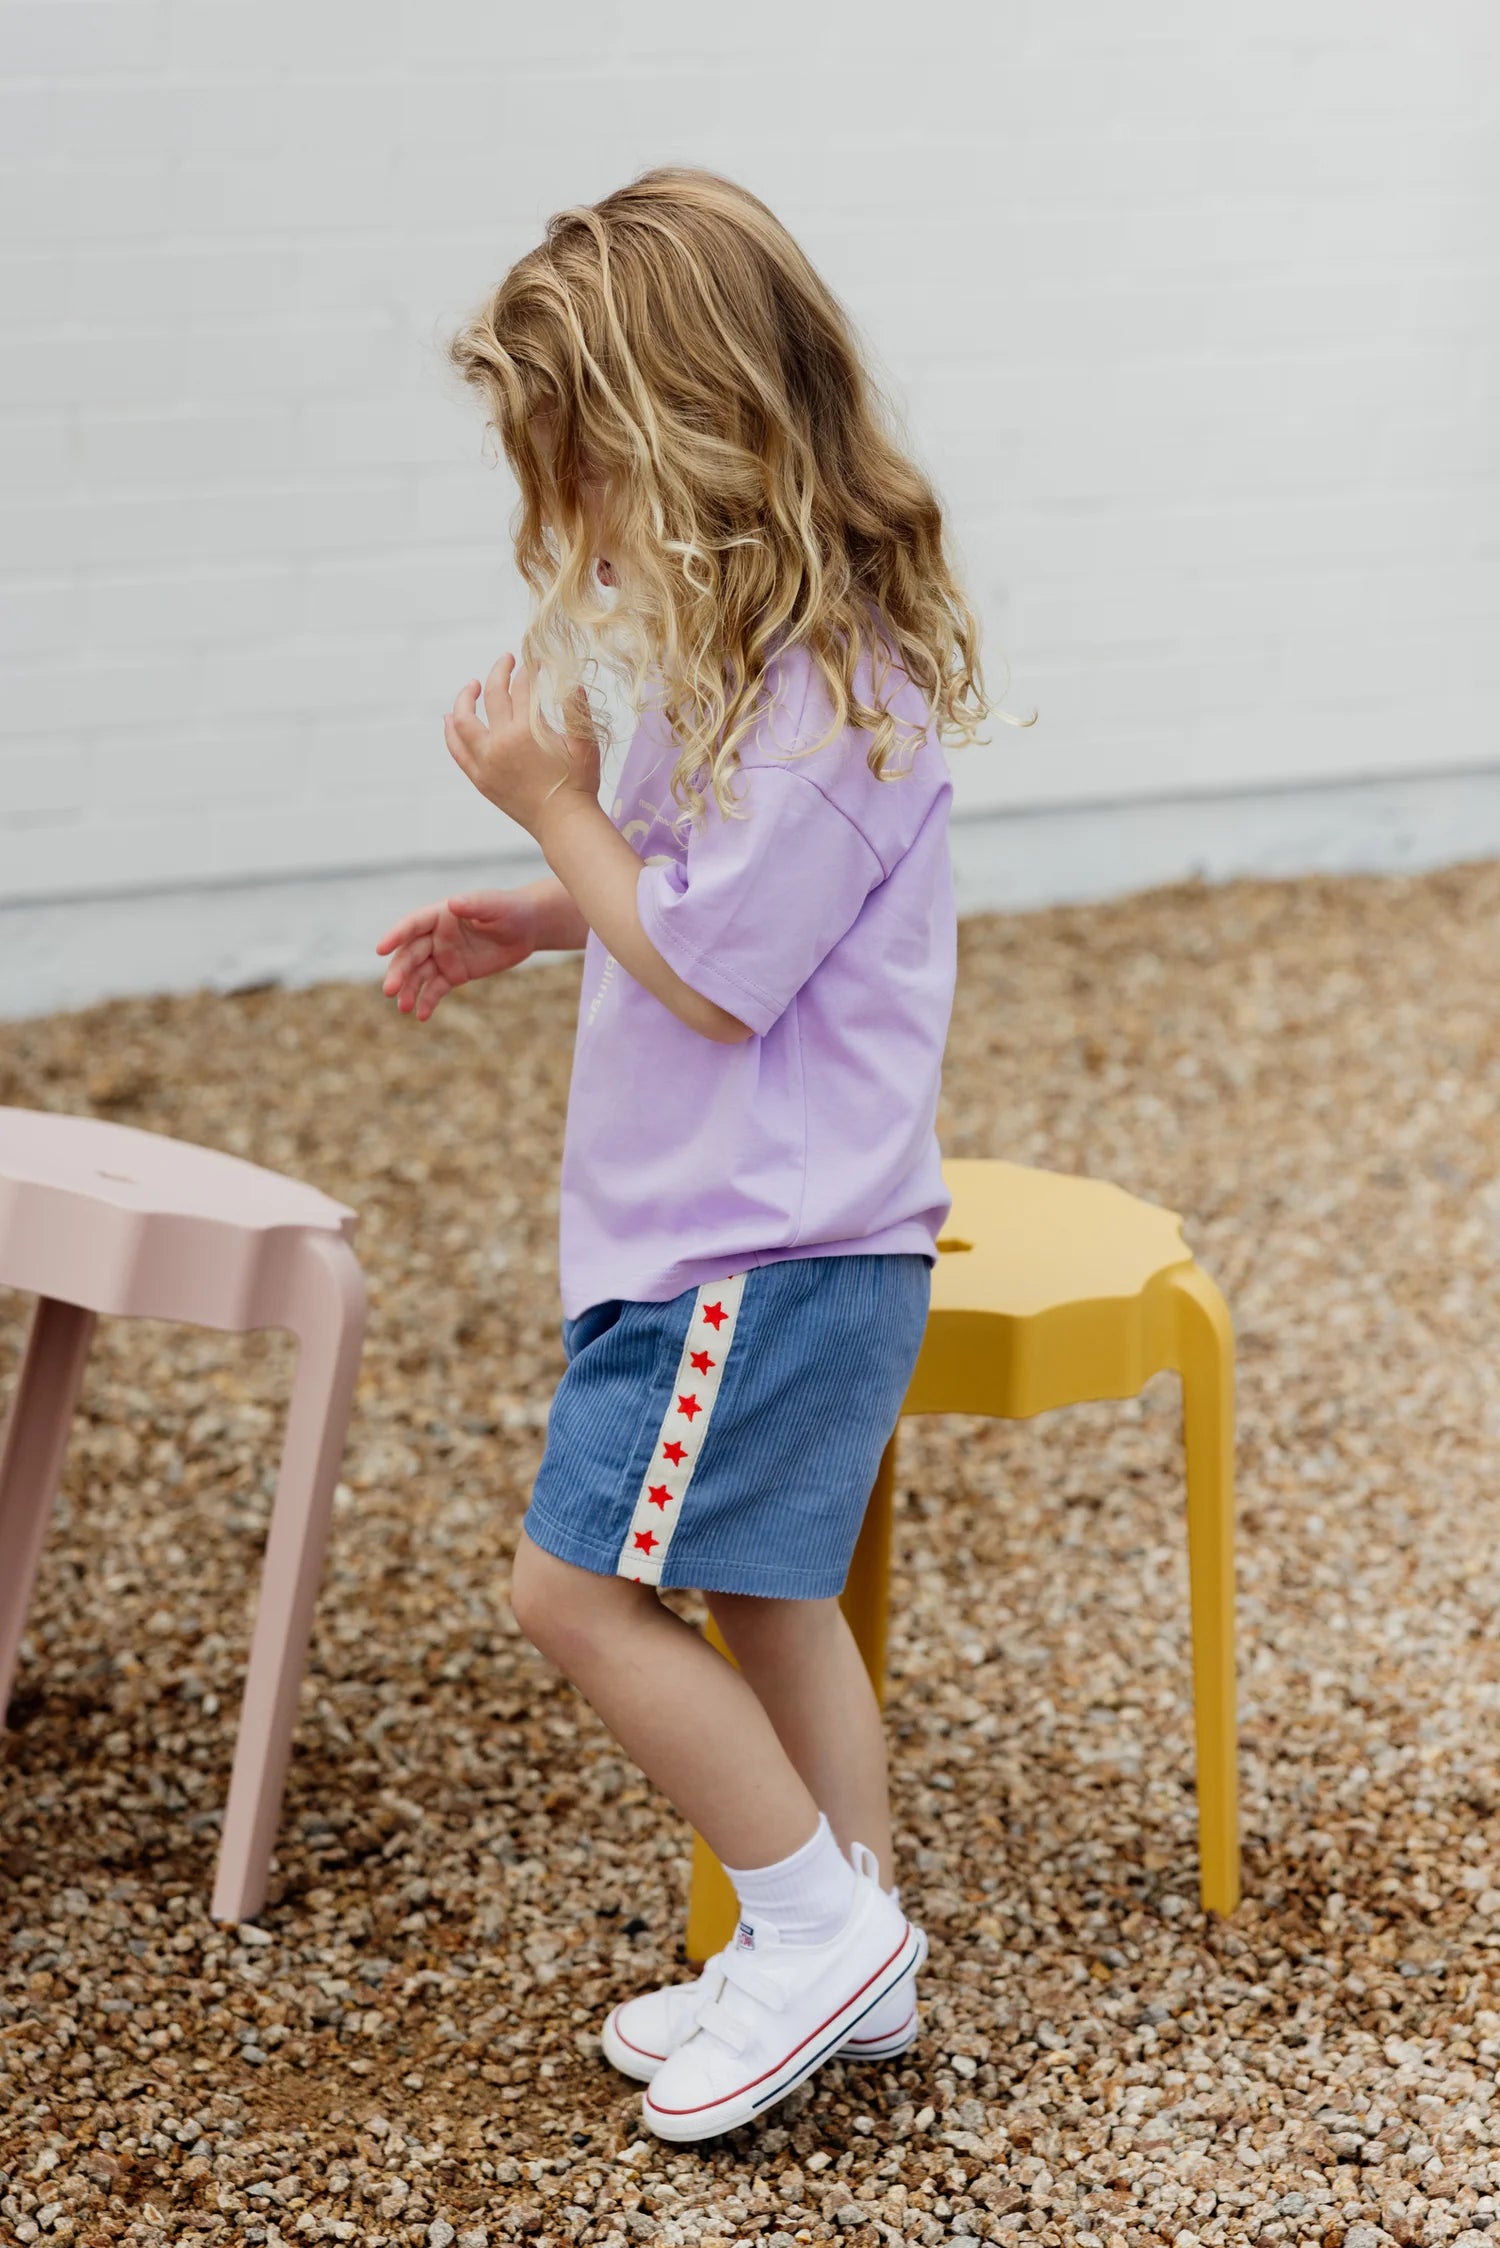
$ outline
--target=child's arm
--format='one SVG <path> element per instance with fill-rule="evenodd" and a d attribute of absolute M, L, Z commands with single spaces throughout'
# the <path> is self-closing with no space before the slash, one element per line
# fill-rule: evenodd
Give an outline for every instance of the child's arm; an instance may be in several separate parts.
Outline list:
<path fill-rule="evenodd" d="M 390 956 L 382 991 L 396 1001 L 399 1010 L 425 1022 L 451 990 L 513 968 L 539 950 L 578 949 L 587 941 L 588 926 L 561 882 L 550 875 L 516 889 L 467 892 L 408 912 L 378 941 L 377 953 Z"/>
<path fill-rule="evenodd" d="M 590 926 L 566 887 L 555 875 L 548 875 L 526 885 L 517 893 L 529 906 L 533 950 L 580 950 L 586 943 Z"/>
<path fill-rule="evenodd" d="M 445 721 L 445 737 L 451 752 L 478 790 L 532 834 L 579 913 L 623 967 L 689 1027 L 718 1043 L 739 1043 L 754 1035 L 744 1022 L 698 992 L 673 970 L 643 931 L 635 898 L 642 862 L 598 803 L 598 747 L 587 727 L 586 705 L 578 708 L 579 735 L 556 740 L 552 750 L 539 747 L 530 730 L 528 674 L 507 654 L 493 669 L 483 688 L 488 724 L 475 714 L 481 686 L 476 679 L 462 689 Z"/>
<path fill-rule="evenodd" d="M 559 789 L 542 808 L 536 836 L 551 866 L 586 922 L 597 932 L 610 952 L 631 975 L 690 1027 L 719 1043 L 741 1043 L 753 1035 L 745 1023 L 692 988 L 670 967 L 642 928 L 636 900 L 642 861 L 593 797 L 579 790 Z"/>

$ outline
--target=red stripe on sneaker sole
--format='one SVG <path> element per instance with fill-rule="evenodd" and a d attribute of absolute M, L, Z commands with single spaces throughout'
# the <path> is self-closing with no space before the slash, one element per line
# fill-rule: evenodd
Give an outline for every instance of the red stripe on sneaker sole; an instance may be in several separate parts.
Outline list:
<path fill-rule="evenodd" d="M 608 2025 L 619 2042 L 645 2059 L 660 2062 L 666 2058 L 665 2054 L 641 2047 L 622 2030 L 615 2016 L 620 2009 L 616 2009 L 610 2018 Z"/>

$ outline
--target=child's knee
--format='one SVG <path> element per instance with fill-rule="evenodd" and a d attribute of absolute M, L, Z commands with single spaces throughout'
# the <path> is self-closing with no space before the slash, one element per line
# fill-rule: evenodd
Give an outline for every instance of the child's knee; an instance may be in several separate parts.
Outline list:
<path fill-rule="evenodd" d="M 609 1581 L 540 1549 L 523 1531 L 514 1556 L 510 1596 L 512 1612 L 523 1636 L 568 1676 L 586 1665 L 606 1634 Z"/>
<path fill-rule="evenodd" d="M 510 1594 L 511 1610 L 524 1637 L 542 1652 L 551 1652 L 548 1645 L 564 1612 L 559 1580 L 560 1564 L 536 1545 L 523 1533 L 518 1543 L 513 1564 Z"/>

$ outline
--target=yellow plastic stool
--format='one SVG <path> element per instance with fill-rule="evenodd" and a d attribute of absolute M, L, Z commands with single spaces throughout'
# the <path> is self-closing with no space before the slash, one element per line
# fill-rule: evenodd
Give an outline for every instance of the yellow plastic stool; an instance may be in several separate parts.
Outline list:
<path fill-rule="evenodd" d="M 902 1414 L 950 1412 L 1021 1419 L 1066 1404 L 1137 1395 L 1154 1373 L 1174 1369 L 1182 1382 L 1196 1735 L 1201 1898 L 1205 1910 L 1231 1914 L 1240 1898 L 1234 1642 L 1233 1471 L 1234 1376 L 1232 1327 L 1223 1298 L 1185 1246 L 1178 1214 L 1130 1195 L 1110 1183 L 989 1160 L 951 1160 L 943 1168 L 954 1203 L 941 1239 L 925 1340 Z M 878 1695 L 884 1701 L 889 1559 L 896 1434 L 883 1456 L 841 1602 Z M 699 1963 L 730 1939 L 737 1915 L 733 1890 L 711 1850 L 696 1836 L 686 1950 Z M 706 1634 L 726 1658 L 733 1659 L 711 1619 Z"/>

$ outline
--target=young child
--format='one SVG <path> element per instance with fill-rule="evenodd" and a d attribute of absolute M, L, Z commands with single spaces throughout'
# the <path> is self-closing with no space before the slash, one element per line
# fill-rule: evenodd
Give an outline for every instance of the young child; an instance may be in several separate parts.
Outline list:
<path fill-rule="evenodd" d="M 643 2121 L 665 2139 L 698 2140 L 764 2114 L 829 2058 L 894 2055 L 915 2035 L 915 1979 L 927 1942 L 897 1901 L 881 1714 L 839 1603 L 868 1495 L 919 1354 L 946 1195 L 933 1125 L 956 966 L 943 734 L 969 741 L 986 715 L 974 617 L 950 569 L 938 502 L 888 433 L 843 311 L 764 203 L 713 174 L 669 167 L 558 217 L 453 342 L 455 364 L 481 394 L 520 486 L 515 553 L 538 604 L 522 650 L 461 690 L 444 725 L 449 751 L 481 792 L 536 838 L 553 875 L 515 891 L 456 898 L 409 915 L 384 937 L 385 992 L 425 1021 L 450 989 L 548 948 L 585 948 L 561 1181 L 562 1376 L 514 1562 L 516 1620 L 725 1864 L 741 1907 L 736 1935 L 696 1978 L 618 2005 L 603 2027 L 605 2054 L 645 2085 Z M 599 798 L 601 734 L 582 673 L 603 652 L 628 682 L 638 723 L 606 809 Z M 738 1668 L 657 1598 L 660 1586 L 702 1590 Z M 560 722 L 545 717 L 537 686 L 551 678 Z"/>

